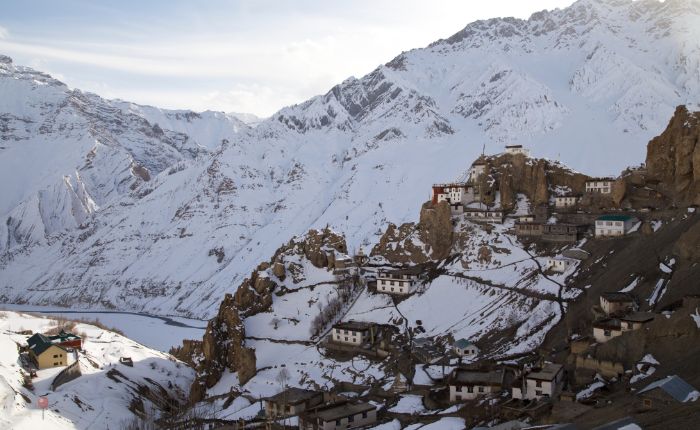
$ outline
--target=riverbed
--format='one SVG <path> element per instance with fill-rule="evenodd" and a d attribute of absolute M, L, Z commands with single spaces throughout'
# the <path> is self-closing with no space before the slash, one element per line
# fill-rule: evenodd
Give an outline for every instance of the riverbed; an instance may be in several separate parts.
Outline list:
<path fill-rule="evenodd" d="M 165 317 L 133 312 L 91 309 L 87 310 L 81 309 L 77 310 L 52 306 L 21 305 L 13 304 L 0 304 L 0 310 L 34 313 L 50 316 L 58 316 L 68 319 L 98 320 L 107 327 L 118 329 L 131 339 L 151 348 L 166 352 L 172 347 L 181 345 L 183 339 L 202 339 L 208 321 L 178 317 Z"/>

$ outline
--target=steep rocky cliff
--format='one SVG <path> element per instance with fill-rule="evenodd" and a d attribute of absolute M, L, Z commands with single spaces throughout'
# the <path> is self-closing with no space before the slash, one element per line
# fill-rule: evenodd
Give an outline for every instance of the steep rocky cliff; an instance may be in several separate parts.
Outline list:
<path fill-rule="evenodd" d="M 481 176 L 476 188 L 481 191 L 482 201 L 487 204 L 494 204 L 497 190 L 500 194 L 501 206 L 508 211 L 515 207 L 517 194 L 525 194 L 534 205 L 548 204 L 550 197 L 553 193 L 567 193 L 582 194 L 585 189 L 585 182 L 588 176 L 571 170 L 560 164 L 547 159 L 529 158 L 522 155 L 502 154 L 501 155 L 481 158 L 486 164 L 485 175 Z"/>
<path fill-rule="evenodd" d="M 344 254 L 347 249 L 344 237 L 327 228 L 320 230 L 311 230 L 305 236 L 294 238 L 278 249 L 270 261 L 261 263 L 241 284 L 233 294 L 226 294 L 215 317 L 209 322 L 202 342 L 187 342 L 179 350 L 177 356 L 195 367 L 198 375 L 192 385 L 190 395 L 192 403 L 203 399 L 208 389 L 218 383 L 225 371 L 237 372 L 240 384 L 245 384 L 257 371 L 255 349 L 246 345 L 246 330 L 244 322 L 246 318 L 270 311 L 273 301 L 273 295 L 284 296 L 288 289 L 281 286 L 289 274 L 288 282 L 295 284 L 305 279 L 304 263 L 307 262 L 319 269 L 333 269 L 336 253 Z"/>
<path fill-rule="evenodd" d="M 660 181 L 658 189 L 671 197 L 676 204 L 700 204 L 700 112 L 691 113 L 685 106 L 678 106 L 672 118 L 663 133 L 650 141 L 647 147 L 646 167 L 650 179 Z"/>
<path fill-rule="evenodd" d="M 441 260 L 447 258 L 450 254 L 453 242 L 453 227 L 449 205 L 445 202 L 437 203 L 427 202 L 422 205 L 419 223 L 406 223 L 398 227 L 391 223 L 371 252 L 371 256 L 384 256 L 389 262 L 403 264 L 410 263 L 417 264 L 424 263 L 430 260 Z"/>

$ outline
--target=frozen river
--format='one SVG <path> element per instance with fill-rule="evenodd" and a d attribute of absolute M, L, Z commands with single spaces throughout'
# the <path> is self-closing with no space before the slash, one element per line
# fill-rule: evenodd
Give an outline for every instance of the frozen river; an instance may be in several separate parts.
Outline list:
<path fill-rule="evenodd" d="M 0 310 L 5 310 L 21 312 L 28 312 L 74 319 L 98 320 L 107 327 L 119 329 L 128 337 L 148 347 L 166 352 L 172 347 L 181 344 L 183 339 L 202 339 L 208 321 L 176 317 L 166 317 L 130 312 L 106 310 L 75 310 L 53 306 L 18 305 L 14 304 L 0 304 Z"/>

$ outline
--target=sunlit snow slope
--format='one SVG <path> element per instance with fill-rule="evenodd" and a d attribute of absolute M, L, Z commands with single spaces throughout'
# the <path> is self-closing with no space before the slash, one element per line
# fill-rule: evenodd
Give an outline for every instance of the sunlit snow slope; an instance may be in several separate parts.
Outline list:
<path fill-rule="evenodd" d="M 68 88 L 44 74 L 13 65 L 5 56 L 0 62 L 0 248 L 0 299 L 11 302 L 70 303 L 195 316 L 210 316 L 224 292 L 231 291 L 252 268 L 293 235 L 328 224 L 346 233 L 352 248 L 373 240 L 386 223 L 415 220 L 432 183 L 457 177 L 481 151 L 498 152 L 505 143 L 521 143 L 531 148 L 534 156 L 555 158 L 588 174 L 612 174 L 643 159 L 646 141 L 662 130 L 676 105 L 700 101 L 700 0 L 582 0 L 565 9 L 534 14 L 529 20 L 501 19 L 474 22 L 450 38 L 400 55 L 360 79 L 350 78 L 320 96 L 282 110 L 251 128 L 232 115 L 163 110 L 103 99 Z"/>

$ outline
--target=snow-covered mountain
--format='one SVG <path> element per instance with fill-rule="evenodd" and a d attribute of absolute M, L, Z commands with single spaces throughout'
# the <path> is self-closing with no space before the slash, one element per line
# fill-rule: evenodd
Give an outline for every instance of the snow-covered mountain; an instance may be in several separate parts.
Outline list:
<path fill-rule="evenodd" d="M 580 0 L 564 10 L 536 12 L 528 21 L 509 18 L 475 22 L 448 39 L 400 55 L 360 79 L 349 78 L 326 93 L 298 105 L 287 107 L 252 128 L 232 114 L 164 110 L 104 99 L 69 88 L 45 74 L 13 65 L 6 56 L 0 60 L 0 209 L 0 296 L 4 301 L 61 304 L 66 302 L 193 316 L 211 316 L 224 293 L 232 291 L 259 261 L 266 260 L 280 244 L 312 227 L 330 225 L 346 234 L 351 248 L 375 242 L 386 223 L 415 220 L 432 183 L 457 177 L 481 151 L 499 152 L 505 143 L 530 146 L 534 156 L 555 158 L 588 174 L 610 174 L 643 160 L 646 141 L 663 130 L 676 105 L 700 101 L 700 0 Z"/>

